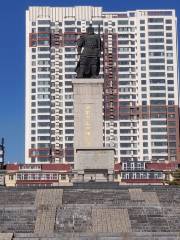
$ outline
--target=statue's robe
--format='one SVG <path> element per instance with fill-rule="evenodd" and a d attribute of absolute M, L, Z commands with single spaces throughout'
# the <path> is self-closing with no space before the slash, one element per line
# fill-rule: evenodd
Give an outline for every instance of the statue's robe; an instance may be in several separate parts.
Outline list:
<path fill-rule="evenodd" d="M 96 76 L 100 75 L 99 74 L 100 68 L 100 63 L 101 45 L 101 40 L 99 35 L 93 34 L 85 34 L 84 36 L 83 34 L 77 42 L 78 49 L 78 53 L 80 56 L 80 58 L 78 62 L 75 70 L 77 73 L 77 78 L 79 74 L 80 68 L 81 66 L 84 70 L 83 73 L 83 77 L 87 78 L 92 76 L 91 67 L 92 65 L 96 65 L 97 67 L 96 72 Z M 83 49 L 82 53 L 81 54 L 82 47 Z"/>

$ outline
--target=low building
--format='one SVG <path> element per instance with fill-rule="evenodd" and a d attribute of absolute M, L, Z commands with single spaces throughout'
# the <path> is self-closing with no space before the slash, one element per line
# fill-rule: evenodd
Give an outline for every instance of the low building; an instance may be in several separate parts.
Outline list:
<path fill-rule="evenodd" d="M 115 164 L 115 174 L 114 178 L 116 182 L 120 182 L 122 184 L 141 184 L 139 185 L 150 184 L 155 185 L 164 184 L 166 180 L 169 180 L 171 173 L 175 171 L 178 167 L 179 162 L 174 162 L 160 163 L 151 163 L 143 162 L 143 161 L 140 163 L 135 162 L 129 163 L 129 162 L 120 164 L 122 163 Z"/>
<path fill-rule="evenodd" d="M 72 175 L 71 172 L 71 166 L 67 164 L 9 164 L 5 166 L 7 167 L 6 168 L 5 184 L 7 187 L 24 186 L 53 186 L 66 185 L 71 182 Z"/>
<path fill-rule="evenodd" d="M 55 164 L 9 164 L 5 165 L 0 171 L 0 186 L 14 187 L 19 186 L 53 186 L 72 185 L 74 178 L 71 165 L 65 164 L 53 163 Z M 114 182 L 118 182 L 121 184 L 138 184 L 142 185 L 150 184 L 155 185 L 164 184 L 165 180 L 170 180 L 171 175 L 178 167 L 179 162 L 161 163 L 148 163 L 142 162 L 141 165 L 131 164 L 132 165 L 127 165 L 119 163 L 116 163 L 114 167 Z"/>

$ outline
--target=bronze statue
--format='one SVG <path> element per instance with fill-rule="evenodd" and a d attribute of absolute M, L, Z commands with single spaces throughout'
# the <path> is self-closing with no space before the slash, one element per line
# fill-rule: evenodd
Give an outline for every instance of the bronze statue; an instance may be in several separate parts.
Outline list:
<path fill-rule="evenodd" d="M 87 29 L 86 34 L 82 35 L 77 42 L 77 47 L 78 54 L 80 57 L 75 70 L 77 74 L 77 78 L 97 78 L 99 74 L 100 68 L 101 45 L 100 30 L 98 35 L 94 33 L 94 28 L 90 25 Z M 83 52 L 82 50 L 83 47 Z"/>

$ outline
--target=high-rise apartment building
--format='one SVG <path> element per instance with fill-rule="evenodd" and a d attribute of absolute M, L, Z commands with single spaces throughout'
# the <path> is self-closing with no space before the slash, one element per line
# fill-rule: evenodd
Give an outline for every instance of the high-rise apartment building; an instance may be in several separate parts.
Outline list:
<path fill-rule="evenodd" d="M 104 78 L 104 107 L 102 111 L 104 115 L 104 146 L 116 148 L 116 162 L 122 162 L 123 169 L 136 167 L 140 169 L 145 161 L 175 161 L 178 156 L 179 134 L 178 99 L 178 59 L 177 36 L 177 19 L 174 10 L 142 10 L 123 12 L 105 12 L 101 7 L 80 6 L 76 7 L 30 7 L 26 14 L 26 100 L 25 153 L 26 163 L 67 162 L 73 164 L 74 156 L 73 142 L 74 132 L 73 99 L 72 79 L 76 76 L 74 69 L 77 61 L 76 39 L 87 30 L 86 28 L 91 22 L 97 34 L 99 25 L 103 44 L 100 76 Z"/>

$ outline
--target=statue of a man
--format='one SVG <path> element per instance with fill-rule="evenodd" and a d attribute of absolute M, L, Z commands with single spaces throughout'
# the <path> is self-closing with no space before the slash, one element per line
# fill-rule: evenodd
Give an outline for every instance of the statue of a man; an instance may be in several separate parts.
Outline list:
<path fill-rule="evenodd" d="M 98 34 L 98 35 L 94 33 L 94 28 L 90 25 L 87 29 L 86 34 L 82 35 L 78 41 L 77 42 L 77 47 L 78 55 L 80 55 L 80 58 L 77 64 L 77 66 L 75 70 L 77 74 L 77 78 L 97 78 L 99 74 L 100 68 L 101 45 L 101 41 L 100 34 Z"/>

